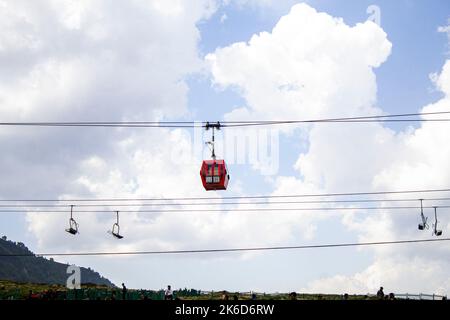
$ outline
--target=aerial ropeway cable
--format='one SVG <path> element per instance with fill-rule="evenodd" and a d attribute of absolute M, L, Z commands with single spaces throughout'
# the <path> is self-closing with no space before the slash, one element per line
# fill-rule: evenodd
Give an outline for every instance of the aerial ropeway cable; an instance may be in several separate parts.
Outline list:
<path fill-rule="evenodd" d="M 0 257 L 36 257 L 77 256 L 112 256 L 135 255 L 154 255 L 177 254 L 191 254 L 214 253 L 250 252 L 253 251 L 269 251 L 313 249 L 336 248 L 358 247 L 369 246 L 398 245 L 402 244 L 435 243 L 450 241 L 450 238 L 436 238 L 432 239 L 419 239 L 367 242 L 343 243 L 333 243 L 285 246 L 259 247 L 246 247 L 224 248 L 198 249 L 173 250 L 163 251 L 131 251 L 87 252 L 67 252 L 63 253 L 59 252 L 25 253 L 0 253 Z"/>
<path fill-rule="evenodd" d="M 302 198 L 315 198 L 344 197 L 375 196 L 386 195 L 432 193 L 446 193 L 450 192 L 450 188 L 437 188 L 435 189 L 396 190 L 378 191 L 352 192 L 315 193 L 287 194 L 252 195 L 232 196 L 224 196 L 180 197 L 154 197 L 124 198 L 120 197 L 100 198 L 50 198 L 44 199 L 40 198 L 34 199 L 28 198 L 0 199 L 0 203 L 15 202 L 37 202 L 35 203 L 50 202 L 68 203 L 75 202 L 79 203 L 100 202 L 111 202 L 146 201 L 186 201 L 190 200 L 194 201 L 199 200 L 219 200 L 262 199 L 279 199 Z M 417 201 L 417 199 L 409 199 L 412 201 Z M 431 200 L 442 200 L 440 199 L 428 199 Z M 405 201 L 409 201 L 407 198 Z"/>
<path fill-rule="evenodd" d="M 402 114 L 378 115 L 343 117 L 315 119 L 291 120 L 255 120 L 233 121 L 221 121 L 221 127 L 240 127 L 263 126 L 280 125 L 333 123 L 360 123 L 383 122 L 450 122 L 449 118 L 424 118 L 424 116 L 441 115 L 450 114 L 450 111 L 441 111 L 437 112 L 408 113 Z M 10 127 L 15 126 L 40 127 L 98 127 L 113 128 L 117 127 L 132 128 L 208 128 L 215 122 L 177 121 L 25 121 L 5 122 L 0 122 L 0 126 Z"/>

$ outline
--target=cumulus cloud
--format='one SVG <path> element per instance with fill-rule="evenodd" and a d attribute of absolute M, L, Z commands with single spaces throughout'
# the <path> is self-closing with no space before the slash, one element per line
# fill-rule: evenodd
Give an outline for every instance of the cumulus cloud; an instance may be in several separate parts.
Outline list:
<path fill-rule="evenodd" d="M 328 135 L 328 142 L 319 137 L 311 136 L 310 140 L 311 146 L 307 153 L 300 155 L 297 167 L 304 175 L 305 180 L 296 182 L 300 184 L 310 180 L 314 183 L 322 183 L 326 190 L 335 190 L 341 186 L 352 186 L 347 190 L 397 190 L 447 187 L 450 176 L 450 167 L 447 160 L 450 154 L 447 138 L 450 133 L 450 129 L 445 123 L 437 124 L 425 123 L 415 130 L 410 128 L 403 132 L 395 133 L 388 129 L 379 127 L 374 130 L 361 129 L 344 130 L 342 135 L 336 131 Z M 363 249 L 373 252 L 373 262 L 364 270 L 355 274 L 342 274 L 315 280 L 299 290 L 310 292 L 341 292 L 373 293 L 379 286 L 383 286 L 390 292 L 416 293 L 421 292 L 448 294 L 450 274 L 444 266 L 450 262 L 448 258 L 448 247 L 444 244 L 433 244 L 432 246 L 422 245 L 391 247 L 383 246 L 372 249 Z M 369 241 L 422 238 L 430 238 L 431 229 L 422 234 L 417 232 L 418 210 L 401 213 L 385 210 L 377 214 L 359 212 L 343 214 L 342 223 L 350 231 L 355 233 L 360 241 Z M 450 61 L 446 61 L 441 73 L 435 79 L 436 88 L 443 92 L 444 97 L 438 101 L 423 108 L 422 112 L 431 112 L 446 111 L 450 109 L 448 82 Z M 447 216 L 449 212 L 447 208 L 438 208 L 440 227 L 446 235 L 450 230 L 450 225 Z M 330 162 L 323 161 L 329 157 L 339 164 L 334 170 L 322 169 L 330 166 Z M 430 227 L 434 220 L 433 211 L 425 208 L 425 213 L 429 218 Z M 358 142 L 360 134 L 367 141 L 371 142 L 368 147 Z M 427 201 L 426 205 L 444 205 L 439 201 Z M 417 200 L 409 202 L 410 206 L 419 204 Z M 327 132 L 322 129 L 319 134 Z"/>
<path fill-rule="evenodd" d="M 185 75 L 201 70 L 202 62 L 197 53 L 199 34 L 195 23 L 210 16 L 216 7 L 212 1 L 196 1 L 186 6 L 184 1 L 159 2 L 131 1 L 111 7 L 106 1 L 65 3 L 50 0 L 34 6 L 24 1 L 0 1 L 0 22 L 0 68 L 9 72 L 0 74 L 0 115 L 6 120 L 154 120 L 187 115 Z M 341 20 L 300 3 L 277 23 L 272 31 L 254 35 L 250 40 L 218 49 L 206 57 L 216 88 L 233 88 L 245 98 L 246 104 L 226 115 L 226 120 L 310 118 L 384 113 L 376 102 L 376 78 L 374 72 L 390 55 L 391 44 L 380 27 L 370 21 L 350 26 Z M 5 197 L 58 195 L 61 199 L 82 196 L 103 197 L 120 196 L 128 197 L 177 195 L 192 196 L 201 194 L 197 165 L 190 161 L 175 163 L 170 145 L 183 149 L 191 148 L 191 139 L 184 131 L 86 130 L 51 129 L 15 130 L 0 130 L 0 140 L 6 152 L 0 163 L 4 171 L 0 190 Z M 308 146 L 293 165 L 298 175 L 276 177 L 273 194 L 332 192 L 338 190 L 372 190 L 430 188 L 445 186 L 450 177 L 450 169 L 446 160 L 450 154 L 448 143 L 449 130 L 444 124 L 427 123 L 398 133 L 379 124 L 339 126 L 334 124 L 306 126 L 290 133 Z M 282 244 L 313 240 L 325 215 L 259 214 L 257 219 L 250 214 L 222 213 L 128 213 L 121 216 L 122 230 L 126 236 L 119 244 L 105 233 L 116 217 L 108 212 L 99 215 L 76 214 L 82 232 L 74 243 L 69 235 L 60 236 L 68 217 L 52 214 L 28 213 L 29 230 L 37 237 L 40 248 L 58 251 L 156 249 L 176 249 L 217 246 L 253 246 Z M 369 292 L 380 283 L 386 283 L 396 290 L 423 290 L 449 292 L 449 272 L 440 266 L 448 265 L 448 249 L 437 244 L 431 247 L 409 246 L 370 249 L 375 260 L 368 268 L 354 275 L 339 275 L 315 281 L 303 290 Z M 373 240 L 417 237 L 416 220 L 409 215 L 393 215 L 389 211 L 370 216 L 368 212 L 343 215 L 341 224 L 359 240 Z M 441 100 L 423 108 L 424 112 L 449 109 L 450 85 L 450 61 L 435 79 L 436 86 L 446 95 Z M 443 232 L 450 232 L 448 221 L 442 221 Z M 413 285 L 406 282 L 413 277 L 418 279 Z"/>
<path fill-rule="evenodd" d="M 291 242 L 293 233 L 303 234 L 304 239 L 309 239 L 313 233 L 311 222 L 314 216 L 311 214 L 300 219 L 297 214 L 284 214 L 274 221 L 271 213 L 218 212 L 201 212 L 206 209 L 221 209 L 220 201 L 210 202 L 208 206 L 177 205 L 153 206 L 138 206 L 143 202 L 135 201 L 136 207 L 124 208 L 121 214 L 121 229 L 125 237 L 118 246 L 107 239 L 106 231 L 115 221 L 114 206 L 102 208 L 111 212 L 94 215 L 78 213 L 75 205 L 75 216 L 80 225 L 80 235 L 75 243 L 70 235 L 61 238 L 62 227 L 67 224 L 67 216 L 46 215 L 29 213 L 30 231 L 38 236 L 40 247 L 58 250 L 92 249 L 123 248 L 138 250 L 148 250 L 150 245 L 154 250 L 183 249 L 209 247 L 211 242 L 220 247 L 252 246 Z M 171 145 L 191 149 L 191 139 L 187 134 L 177 130 L 160 136 L 158 145 L 139 135 L 129 137 L 115 148 L 114 157 L 108 158 L 93 156 L 79 163 L 80 176 L 74 181 L 74 191 L 85 190 L 99 198 L 120 197 L 138 198 L 153 197 L 163 198 L 169 196 L 176 197 L 205 196 L 199 177 L 199 159 L 195 162 L 185 162 L 178 164 L 169 160 L 173 158 Z M 129 210 L 199 210 L 199 212 L 149 212 L 145 213 L 125 212 Z M 61 194 L 61 199 L 77 197 L 77 193 Z M 249 205 L 238 205 L 233 208 L 246 209 Z M 47 234 L 45 230 L 58 230 Z M 258 207 L 253 204 L 250 208 Z"/>
<path fill-rule="evenodd" d="M 15 5 L 24 10 L 24 16 L 14 16 L 11 12 L 20 12 L 8 2 L 12 38 L 36 38 L 40 46 L 14 46 L 5 41 L 5 58 L 18 50 L 29 57 L 29 67 L 17 73 L 13 81 L 2 83 L 1 98 L 6 102 L 0 111 L 6 119 L 23 120 L 155 120 L 187 114 L 186 103 L 187 87 L 183 80 L 187 74 L 200 71 L 202 62 L 197 55 L 198 30 L 195 25 L 199 20 L 210 15 L 212 4 L 205 1 L 195 2 L 188 7 L 181 0 L 170 3 L 137 1 L 110 8 L 103 2 L 96 2 L 97 11 L 84 2 L 70 4 L 50 1 L 43 7 L 30 7 L 20 2 Z M 24 133 L 19 130 L 5 130 L 1 132 L 3 140 L 11 152 L 2 167 L 9 169 L 2 186 L 5 196 L 15 197 L 19 194 L 32 198 L 123 197 L 140 198 L 144 197 L 197 196 L 204 193 L 199 178 L 200 154 L 195 159 L 179 158 L 174 152 L 192 154 L 192 137 L 183 130 L 127 130 L 95 129 L 91 130 L 43 129 L 37 132 L 30 130 Z M 111 212 L 92 214 L 82 214 L 75 205 L 75 216 L 80 225 L 80 234 L 74 243 L 72 236 L 62 233 L 69 215 L 30 212 L 27 216 L 30 231 L 37 239 L 39 249 L 70 251 L 84 250 L 179 249 L 197 247 L 208 247 L 211 242 L 224 247 L 243 245 L 250 246 L 281 243 L 292 240 L 292 234 L 299 232 L 307 239 L 311 238 L 314 229 L 307 216 L 300 220 L 296 215 L 285 214 L 274 222 L 270 214 L 263 214 L 256 219 L 255 214 L 217 213 L 149 213 L 121 212 L 121 230 L 126 237 L 119 244 L 105 234 L 114 221 L 113 207 L 100 208 Z M 24 21 L 30 24 L 31 35 L 13 26 Z M 25 174 L 23 179 L 15 179 L 19 170 Z M 136 210 L 161 208 L 135 206 Z M 220 209 L 220 204 L 202 208 Z M 170 210 L 181 208 L 176 206 L 165 206 Z M 186 205 L 180 209 L 193 209 Z M 100 16 L 92 12 L 103 12 Z"/>
<path fill-rule="evenodd" d="M 37 4 L 31 4 L 25 1 L 2 1 L 2 7 L 1 68 L 14 72 L 3 73 L 2 90 L 2 116 L 11 119 L 11 112 L 14 119 L 26 119 L 43 117 L 61 118 L 69 113 L 74 118 L 85 118 L 88 109 L 91 117 L 110 117 L 131 118 L 171 116 L 186 112 L 185 95 L 187 88 L 183 80 L 184 75 L 198 70 L 201 62 L 195 49 L 200 36 L 194 23 L 208 16 L 212 1 L 195 1 L 186 8 L 181 1 L 133 1 L 110 6 L 104 1 L 83 1 L 75 2 L 47 1 Z"/>
<path fill-rule="evenodd" d="M 151 120 L 188 116 L 186 75 L 201 71 L 203 62 L 198 53 L 197 46 L 200 36 L 196 24 L 203 19 L 209 18 L 216 8 L 215 1 L 201 0 L 188 3 L 181 1 L 133 1 L 118 3 L 113 6 L 107 1 L 48 1 L 37 3 L 23 1 L 1 1 L 0 20 L 2 32 L 0 39 L 0 115 L 4 121 L 87 121 Z M 173 188 L 176 173 L 183 167 L 182 163 L 163 164 L 168 168 L 162 168 L 164 149 L 170 149 L 167 144 L 179 142 L 170 131 L 152 130 L 27 128 L 1 128 L 0 138 L 5 154 L 0 161 L 2 172 L 1 192 L 4 198 L 26 198 L 93 197 L 105 194 L 134 195 L 138 189 L 149 195 L 167 192 L 162 186 Z M 39 220 L 38 215 L 30 214 L 30 229 L 42 246 L 53 244 L 52 232 L 43 232 L 43 228 L 62 227 L 57 217 Z M 139 167 L 151 167 L 155 171 L 171 168 L 158 184 L 148 176 L 139 175 Z"/>
<path fill-rule="evenodd" d="M 405 294 L 432 293 L 444 295 L 448 293 L 449 282 L 448 273 L 442 261 L 431 260 L 426 260 L 416 257 L 408 259 L 408 263 L 405 263 L 405 257 L 391 257 L 387 256 L 382 259 L 377 260 L 365 270 L 352 275 L 337 275 L 327 278 L 312 281 L 309 286 L 299 289 L 304 292 L 325 293 L 334 293 L 341 294 L 345 292 L 350 293 L 373 294 L 382 286 L 386 295 L 391 292 L 399 294 Z"/>
<path fill-rule="evenodd" d="M 2 1 L 0 51 L 0 115 L 4 121 L 82 121 L 157 120 L 168 117 L 187 115 L 186 101 L 188 88 L 183 79 L 186 75 L 200 70 L 202 62 L 196 50 L 200 35 L 195 23 L 210 16 L 215 3 L 208 1 L 194 1 L 187 6 L 181 1 L 132 1 L 111 6 L 107 1 L 65 1 L 45 1 L 34 4 L 24 1 Z M 81 172 L 76 171 L 80 162 L 95 156 L 107 158 L 112 155 L 116 143 L 127 138 L 131 130 L 24 129 L 1 128 L 0 138 L 8 156 L 1 159 L 1 167 L 6 168 L 3 181 L 0 187 L 4 196 L 27 194 L 41 197 L 44 190 L 47 194 L 66 193 Z M 140 132 L 150 140 L 158 141 L 159 133 Z M 45 190 L 33 188 L 39 181 L 46 181 Z M 24 177 L 21 184 L 15 177 L 19 171 Z"/>
<path fill-rule="evenodd" d="M 342 19 L 332 17 L 324 13 L 319 13 L 314 9 L 304 4 L 300 4 L 293 7 L 288 15 L 283 16 L 271 32 L 263 32 L 252 37 L 247 43 L 243 42 L 235 43 L 225 48 L 220 48 L 205 58 L 210 64 L 215 84 L 219 87 L 232 87 L 241 92 L 247 102 L 247 107 L 237 109 L 227 116 L 229 119 L 246 117 L 256 119 L 278 119 L 309 118 L 329 114 L 349 114 L 357 112 L 370 111 L 376 97 L 376 83 L 372 69 L 384 62 L 390 53 L 391 45 L 382 29 L 372 22 L 367 22 L 351 27 L 345 24 Z"/>
<path fill-rule="evenodd" d="M 235 90 L 245 98 L 246 105 L 227 114 L 227 119 L 301 119 L 385 113 L 376 103 L 376 79 L 373 69 L 381 65 L 390 55 L 391 45 L 384 31 L 371 21 L 349 27 L 343 20 L 316 11 L 304 3 L 293 7 L 288 15 L 282 17 L 272 31 L 254 35 L 249 41 L 232 44 L 207 56 L 213 76 L 213 83 L 218 89 L 229 88 Z M 294 177 L 278 177 L 274 194 L 283 190 L 334 192 L 338 190 L 402 190 L 446 187 L 450 177 L 448 136 L 450 128 L 444 123 L 425 123 L 417 128 L 409 127 L 400 132 L 375 124 L 354 125 L 321 124 L 303 127 L 298 137 L 307 141 L 307 150 L 301 152 L 294 167 L 299 174 Z M 381 247 L 369 250 L 374 254 L 374 262 L 365 270 L 354 275 L 340 275 L 315 281 L 302 290 L 368 293 L 381 283 L 386 283 L 393 291 L 412 290 L 448 291 L 450 273 L 440 266 L 448 265 L 448 249 L 443 245 L 436 244 L 428 247 L 421 246 Z M 404 239 L 431 236 L 418 233 L 416 215 L 397 214 L 393 211 L 384 211 L 376 214 L 360 211 L 353 214 L 343 213 L 342 224 L 361 241 Z M 426 112 L 449 110 L 449 61 L 435 79 L 436 88 L 444 93 L 444 98 L 420 110 Z M 447 231 L 450 222 L 443 220 L 440 226 Z M 418 279 L 409 285 L 407 279 Z"/>
<path fill-rule="evenodd" d="M 0 114 L 5 121 L 157 120 L 190 115 L 186 107 L 188 88 L 184 80 L 189 74 L 201 71 L 203 62 L 198 54 L 197 46 L 200 36 L 196 24 L 214 13 L 217 4 L 211 1 L 132 1 L 111 6 L 107 1 L 87 1 L 73 2 L 45 1 L 35 5 L 22 1 L 2 1 L 0 15 L 3 31 L 0 40 L 0 66 L 4 71 L 0 77 Z M 4 198 L 14 198 L 145 197 L 190 196 L 204 194 L 199 179 L 200 154 L 194 161 L 179 158 L 172 153 L 193 148 L 191 138 L 186 132 L 178 130 L 68 129 L 9 128 L 0 130 L 0 139 L 6 155 L 1 159 L 2 181 L 0 189 Z M 67 224 L 68 214 L 28 212 L 27 216 L 28 230 L 36 239 L 38 251 L 65 251 L 176 249 L 210 246 L 212 241 L 224 246 L 240 244 L 256 245 L 288 240 L 292 229 L 311 228 L 306 222 L 290 223 L 292 216 L 272 225 L 270 215 L 256 221 L 252 215 L 192 213 L 121 213 L 121 231 L 126 237 L 119 243 L 106 233 L 115 220 L 112 207 L 99 208 L 110 212 L 94 214 L 80 213 L 76 205 L 74 216 L 80 225 L 80 234 L 74 238 L 63 231 Z M 93 266 L 107 273 L 112 267 L 107 263 L 96 261 Z M 283 235 L 271 231 L 278 227 Z M 163 209 L 176 209 L 181 207 L 167 206 Z M 145 209 L 162 209 L 157 206 Z"/>

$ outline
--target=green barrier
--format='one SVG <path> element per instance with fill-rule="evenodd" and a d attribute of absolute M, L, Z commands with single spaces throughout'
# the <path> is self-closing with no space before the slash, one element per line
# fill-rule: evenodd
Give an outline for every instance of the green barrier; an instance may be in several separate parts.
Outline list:
<path fill-rule="evenodd" d="M 62 287 L 60 287 L 39 292 L 38 290 L 33 290 L 33 294 L 37 295 L 36 299 L 73 300 L 122 300 L 123 298 L 121 288 L 114 289 L 108 288 L 89 288 L 73 289 L 67 290 Z M 142 300 L 146 299 L 151 300 L 164 300 L 164 290 L 155 291 L 149 290 L 128 290 L 125 299 L 128 300 Z M 28 299 L 29 295 L 29 290 L 11 289 L 6 289 L 0 290 L 0 299 L 4 300 L 8 299 L 21 300 Z M 174 291 L 173 296 L 175 300 L 178 296 L 184 298 L 198 296 L 200 295 L 200 291 L 190 290 L 184 290 Z"/>

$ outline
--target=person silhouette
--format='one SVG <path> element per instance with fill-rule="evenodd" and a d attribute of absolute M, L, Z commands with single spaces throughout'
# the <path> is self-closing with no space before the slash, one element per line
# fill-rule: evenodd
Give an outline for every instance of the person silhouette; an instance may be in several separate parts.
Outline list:
<path fill-rule="evenodd" d="M 173 300 L 173 293 L 171 289 L 171 287 L 172 286 L 168 285 L 166 291 L 165 289 L 164 299 L 167 300 Z"/>
<path fill-rule="evenodd" d="M 383 286 L 382 288 L 381 286 L 377 293 L 377 298 L 380 299 L 384 299 L 385 294 L 384 296 Z"/>
<path fill-rule="evenodd" d="M 124 284 L 123 282 L 122 284 L 122 300 L 126 300 L 127 296 L 127 289 L 125 285 Z"/>

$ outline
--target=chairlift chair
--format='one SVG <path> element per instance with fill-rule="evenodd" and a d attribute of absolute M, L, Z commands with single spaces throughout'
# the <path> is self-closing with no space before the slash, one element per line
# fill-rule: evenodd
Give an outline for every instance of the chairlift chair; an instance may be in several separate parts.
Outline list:
<path fill-rule="evenodd" d="M 124 237 L 120 234 L 119 217 L 119 211 L 116 211 L 116 219 L 117 219 L 115 223 L 114 223 L 110 232 L 112 235 L 118 239 L 122 239 Z"/>
<path fill-rule="evenodd" d="M 67 229 L 65 229 L 65 231 L 73 235 L 76 235 L 78 232 L 78 224 L 73 218 L 73 205 L 69 206 L 71 207 L 69 223 L 69 228 Z"/>

